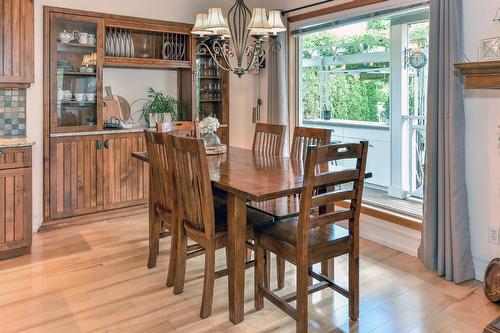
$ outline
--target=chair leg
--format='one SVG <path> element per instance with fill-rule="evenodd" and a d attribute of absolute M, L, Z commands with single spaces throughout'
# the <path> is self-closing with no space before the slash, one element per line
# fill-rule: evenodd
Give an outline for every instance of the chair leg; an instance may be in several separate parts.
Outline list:
<path fill-rule="evenodd" d="M 296 328 L 296 333 L 308 333 L 308 286 L 310 285 L 309 280 L 309 266 L 304 263 L 297 263 L 297 294 L 296 307 L 297 311 Z"/>
<path fill-rule="evenodd" d="M 271 255 L 270 251 L 265 251 L 264 264 L 265 282 L 265 287 L 269 289 L 270 289 L 270 277 Z"/>
<path fill-rule="evenodd" d="M 171 287 L 174 286 L 175 280 L 175 273 L 177 265 L 177 259 L 178 243 L 179 237 L 177 229 L 176 223 L 172 223 L 171 234 L 170 258 L 168 266 L 168 269 L 166 285 L 167 287 Z"/>
<path fill-rule="evenodd" d="M 155 213 L 150 210 L 149 217 L 149 245 L 148 268 L 152 268 L 156 267 L 158 252 L 159 254 L 159 249 L 160 227 L 160 222 Z"/>
<path fill-rule="evenodd" d="M 278 289 L 282 289 L 284 288 L 285 276 L 285 260 L 281 258 L 278 256 L 276 256 L 277 274 L 277 281 Z"/>
<path fill-rule="evenodd" d="M 359 316 L 359 255 L 354 251 L 354 253 L 349 254 L 349 316 L 351 320 L 358 320 Z"/>
<path fill-rule="evenodd" d="M 259 289 L 260 286 L 264 286 L 265 281 L 264 262 L 264 249 L 259 245 L 257 239 L 255 242 L 255 252 L 254 283 L 254 305 L 256 310 L 261 310 L 263 307 L 264 299 L 262 294 Z"/>
<path fill-rule="evenodd" d="M 185 232 L 184 226 L 180 225 L 177 228 L 178 237 L 177 244 L 177 256 L 175 276 L 174 289 L 174 294 L 179 294 L 183 292 L 184 285 L 185 279 L 186 266 L 187 254 L 187 238 Z"/>
<path fill-rule="evenodd" d="M 214 287 L 215 275 L 215 244 L 210 244 L 205 250 L 205 268 L 203 290 L 202 303 L 200 313 L 200 318 L 204 319 L 210 316 L 212 308 Z"/>

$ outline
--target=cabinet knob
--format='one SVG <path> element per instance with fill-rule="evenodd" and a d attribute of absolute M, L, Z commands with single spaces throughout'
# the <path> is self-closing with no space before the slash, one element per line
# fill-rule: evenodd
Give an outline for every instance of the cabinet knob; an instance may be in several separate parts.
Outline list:
<path fill-rule="evenodd" d="M 109 149 L 109 140 L 105 140 L 104 143 L 104 147 L 105 149 Z"/>
<path fill-rule="evenodd" d="M 102 148 L 102 144 L 103 146 L 102 140 L 101 142 L 100 140 L 96 142 L 96 144 L 97 150 L 101 150 Z"/>

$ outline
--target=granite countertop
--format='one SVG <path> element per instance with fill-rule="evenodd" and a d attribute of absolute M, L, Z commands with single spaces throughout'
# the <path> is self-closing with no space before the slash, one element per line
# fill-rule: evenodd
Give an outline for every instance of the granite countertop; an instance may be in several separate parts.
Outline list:
<path fill-rule="evenodd" d="M 0 138 L 0 149 L 4 148 L 8 148 L 23 147 L 33 146 L 35 143 L 34 141 L 24 137 L 14 137 L 10 138 Z"/>
<path fill-rule="evenodd" d="M 55 137 L 59 137 L 80 136 L 96 135 L 109 134 L 132 133 L 142 132 L 146 129 L 151 130 L 155 130 L 154 128 L 150 129 L 151 128 L 141 127 L 132 127 L 134 128 L 126 129 L 106 129 L 93 131 L 77 132 L 54 133 L 50 134 L 50 137 L 54 138 Z"/>

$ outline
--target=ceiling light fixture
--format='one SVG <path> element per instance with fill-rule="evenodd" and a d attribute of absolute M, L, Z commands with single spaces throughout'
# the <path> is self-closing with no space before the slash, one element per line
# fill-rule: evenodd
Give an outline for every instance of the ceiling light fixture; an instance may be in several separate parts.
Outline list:
<path fill-rule="evenodd" d="M 204 13 L 197 14 L 195 24 L 191 34 L 197 35 L 200 41 L 197 47 L 197 53 L 201 55 L 209 54 L 221 69 L 232 72 L 240 77 L 261 65 L 268 51 L 278 52 L 281 47 L 277 37 L 278 33 L 287 30 L 282 20 L 280 10 L 271 10 L 268 17 L 265 8 L 256 8 L 252 11 L 245 5 L 244 0 L 236 0 L 235 4 L 231 7 L 226 18 L 223 14 L 221 8 L 210 8 L 208 14 Z M 266 50 L 266 42 L 269 38 L 269 42 Z"/>

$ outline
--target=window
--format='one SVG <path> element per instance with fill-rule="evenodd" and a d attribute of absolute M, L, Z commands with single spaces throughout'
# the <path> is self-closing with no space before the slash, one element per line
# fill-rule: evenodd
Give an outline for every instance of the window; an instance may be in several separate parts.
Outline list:
<path fill-rule="evenodd" d="M 422 217 L 422 192 L 425 151 L 425 126 L 427 102 L 429 14 L 429 7 L 420 5 L 396 9 L 380 13 L 369 13 L 361 17 L 332 22 L 326 22 L 317 26 L 301 28 L 294 32 L 298 39 L 298 66 L 297 117 L 301 125 L 312 127 L 326 127 L 333 130 L 332 142 L 357 142 L 368 139 L 370 146 L 367 168 L 374 176 L 366 182 L 364 202 L 417 217 Z"/>
<path fill-rule="evenodd" d="M 359 22 L 330 30 L 308 34 L 302 38 L 302 75 L 301 79 L 303 120 L 328 120 L 332 119 L 373 122 L 388 122 L 390 106 L 389 100 L 390 82 L 390 54 L 389 50 L 390 20 L 385 18 Z"/>

